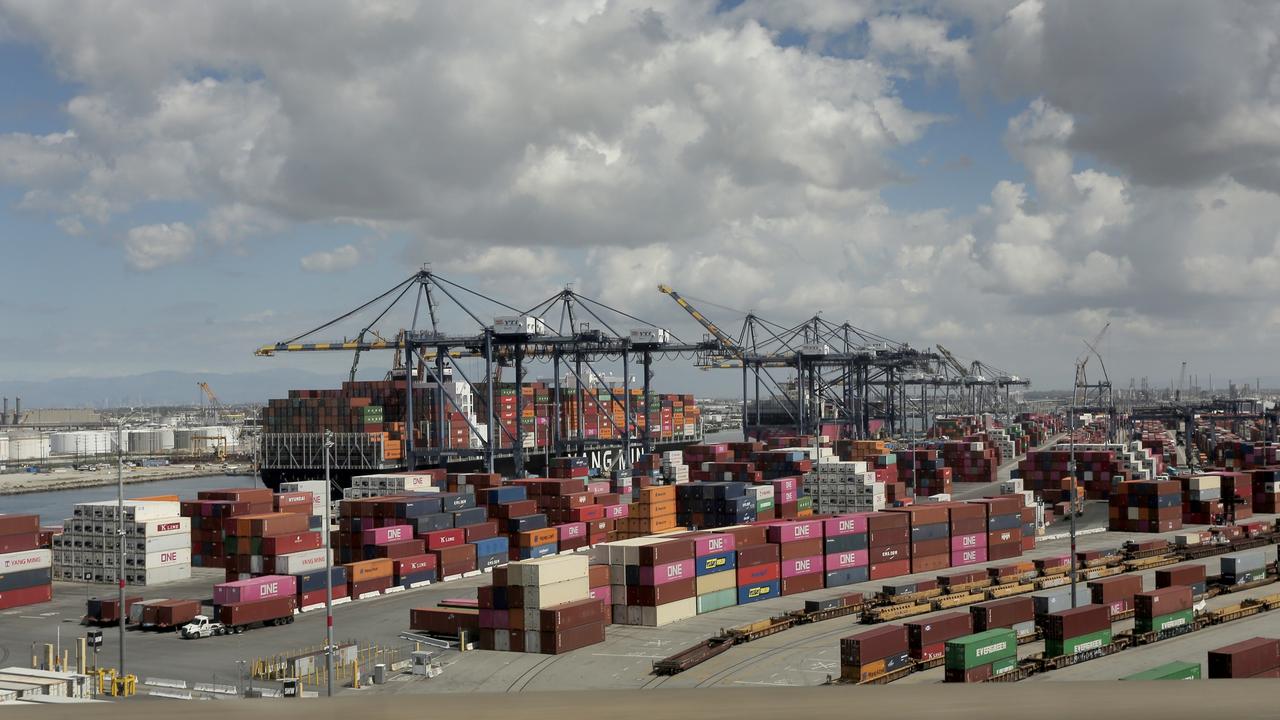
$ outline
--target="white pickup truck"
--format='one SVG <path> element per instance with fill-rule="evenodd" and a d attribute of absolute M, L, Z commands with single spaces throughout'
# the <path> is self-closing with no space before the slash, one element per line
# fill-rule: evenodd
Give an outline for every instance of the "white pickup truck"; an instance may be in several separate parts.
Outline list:
<path fill-rule="evenodd" d="M 228 634 L 232 631 L 226 627 L 220 622 L 211 620 L 207 615 L 198 615 L 180 629 L 180 636 L 185 639 L 193 639 Z"/>

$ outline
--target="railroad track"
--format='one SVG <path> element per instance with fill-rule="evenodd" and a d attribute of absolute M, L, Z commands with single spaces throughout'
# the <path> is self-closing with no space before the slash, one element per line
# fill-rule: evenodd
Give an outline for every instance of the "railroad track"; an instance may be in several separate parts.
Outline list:
<path fill-rule="evenodd" d="M 1198 547 L 1194 549 L 1156 548 L 1131 553 L 1123 548 L 1113 556 L 1095 561 L 1078 570 L 1080 581 L 1086 581 L 1131 572 L 1139 572 L 1178 562 L 1189 561 L 1280 542 L 1280 532 L 1274 531 L 1227 544 Z M 943 608 L 935 606 L 942 594 L 942 590 L 931 590 L 900 598 L 876 597 L 877 606 L 864 605 L 861 609 L 863 623 L 872 623 L 930 613 Z M 962 593 L 946 597 L 946 607 L 959 607 L 986 600 L 993 596 L 1013 596 L 1066 584 L 1069 579 L 1056 570 L 1034 579 L 1024 579 L 1021 584 L 967 589 L 973 596 L 972 601 L 959 597 Z M 740 644 L 783 631 L 802 624 L 828 619 L 834 616 L 802 611 L 793 611 L 784 615 L 772 617 L 770 626 L 760 631 L 742 632 L 732 636 L 732 643 Z M 770 657 L 793 645 L 789 643 L 761 654 L 758 658 Z M 644 684 L 645 688 L 660 686 L 670 674 Z M 1274 578 L 1259 581 L 1258 585 L 1275 582 Z M 672 673 L 672 675 L 691 669 L 695 664 Z M 744 666 L 756 660 L 748 660 L 738 665 Z M 1013 592 L 992 592 L 997 588 Z"/>
<path fill-rule="evenodd" d="M 532 667 L 519 676 L 516 680 L 512 682 L 505 692 L 509 693 L 522 691 L 542 672 L 548 668 L 563 656 L 550 655 L 541 660 Z"/>

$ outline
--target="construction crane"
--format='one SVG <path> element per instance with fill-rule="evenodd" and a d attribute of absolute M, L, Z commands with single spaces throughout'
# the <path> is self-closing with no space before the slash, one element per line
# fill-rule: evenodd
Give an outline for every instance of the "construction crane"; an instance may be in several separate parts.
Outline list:
<path fill-rule="evenodd" d="M 220 420 L 220 412 L 221 406 L 220 402 L 208 383 L 198 380 L 197 385 L 203 392 L 204 396 L 207 396 L 209 403 L 209 410 L 205 413 L 208 418 L 208 413 L 212 413 L 213 424 L 217 424 Z"/>
<path fill-rule="evenodd" d="M 740 358 L 744 355 L 738 343 L 728 336 L 682 297 L 672 288 L 665 284 L 658 284 L 658 290 L 662 293 L 668 295 L 711 335 L 732 355 Z"/>

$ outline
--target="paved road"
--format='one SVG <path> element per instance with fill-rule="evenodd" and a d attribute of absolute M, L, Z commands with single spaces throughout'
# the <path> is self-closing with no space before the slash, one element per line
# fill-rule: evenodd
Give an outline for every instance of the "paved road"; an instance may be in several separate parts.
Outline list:
<path fill-rule="evenodd" d="M 696 693 L 663 690 L 648 692 L 621 690 L 531 693 L 521 697 L 517 706 L 506 694 L 435 696 L 425 708 L 420 698 L 365 695 L 322 701 L 255 700 L 191 703 L 130 701 L 92 706 L 51 706 L 27 713 L 32 717 L 83 720 L 87 713 L 104 720 L 168 720 L 177 713 L 189 720 L 265 715 L 280 720 L 346 720 L 369 717 L 388 718 L 440 717 L 479 718 L 519 717 L 524 720 L 607 717 L 611 720 L 652 720 L 656 718 L 698 718 L 702 720 L 776 720 L 780 718 L 903 717 L 915 720 L 956 720 L 962 718 L 1001 720 L 1159 717 L 1163 720 L 1201 720 L 1208 717 L 1237 718 L 1267 717 L 1275 699 L 1273 682 L 1208 681 L 1191 683 L 1168 682 L 1138 688 L 1123 683 L 1019 684 L 987 684 L 967 686 L 911 686 L 800 688 L 715 688 Z M 21 717 L 21 708 L 7 711 Z"/>

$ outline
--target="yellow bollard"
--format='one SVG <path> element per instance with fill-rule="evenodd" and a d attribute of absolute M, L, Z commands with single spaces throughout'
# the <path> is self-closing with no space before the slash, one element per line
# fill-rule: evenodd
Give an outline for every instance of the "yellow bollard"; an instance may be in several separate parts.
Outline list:
<path fill-rule="evenodd" d="M 77 639 L 77 672 L 82 675 L 86 674 L 86 665 L 87 643 L 86 638 L 81 637 Z"/>

